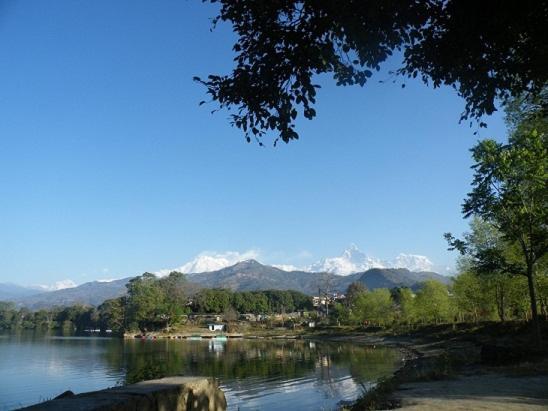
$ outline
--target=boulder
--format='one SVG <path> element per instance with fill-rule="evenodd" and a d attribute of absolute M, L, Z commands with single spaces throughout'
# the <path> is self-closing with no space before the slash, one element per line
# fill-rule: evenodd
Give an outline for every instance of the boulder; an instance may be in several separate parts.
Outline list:
<path fill-rule="evenodd" d="M 150 411 L 226 411 L 226 400 L 224 394 L 213 378 L 186 377 L 168 377 L 162 379 L 146 381 L 131 385 L 75 395 L 61 396 L 51 400 L 25 408 L 22 410 L 37 411 L 127 411 L 133 410 Z"/>

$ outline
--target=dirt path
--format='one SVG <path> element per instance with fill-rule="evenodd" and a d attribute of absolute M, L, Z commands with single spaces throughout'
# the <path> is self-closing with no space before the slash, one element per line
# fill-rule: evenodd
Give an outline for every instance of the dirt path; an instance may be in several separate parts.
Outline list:
<path fill-rule="evenodd" d="M 538 376 L 510 376 L 499 374 L 481 374 L 479 375 L 461 375 L 454 379 L 446 380 L 409 383 L 402 384 L 391 396 L 401 404 L 401 409 L 410 410 L 491 410 L 495 411 L 502 410 L 548 410 L 548 376 L 544 375 Z"/>

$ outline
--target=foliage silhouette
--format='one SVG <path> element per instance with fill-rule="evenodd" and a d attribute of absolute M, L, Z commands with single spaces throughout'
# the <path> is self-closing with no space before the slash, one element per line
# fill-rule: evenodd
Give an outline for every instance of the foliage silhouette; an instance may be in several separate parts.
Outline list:
<path fill-rule="evenodd" d="M 234 109 L 231 119 L 232 124 L 243 131 L 248 141 L 254 138 L 262 145 L 261 138 L 270 130 L 286 143 L 298 137 L 294 122 L 300 114 L 309 120 L 317 116 L 314 107 L 318 86 L 314 81 L 315 76 L 326 73 L 331 74 L 338 85 L 364 85 L 385 60 L 396 51 L 404 52 L 402 66 L 393 74 L 409 78 L 419 77 L 425 83 L 436 87 L 451 85 L 465 101 L 465 108 L 460 119 L 478 119 L 495 111 L 497 100 L 504 101 L 525 93 L 538 94 L 548 79 L 546 64 L 548 57 L 548 1 L 542 0 L 517 2 L 440 0 L 369 0 L 314 1 L 280 0 L 261 1 L 249 0 L 203 0 L 220 4 L 219 14 L 214 20 L 214 26 L 220 21 L 230 23 L 238 38 L 233 46 L 235 67 L 229 75 L 210 75 L 205 79 L 193 78 L 206 87 L 208 95 L 222 108 Z"/>

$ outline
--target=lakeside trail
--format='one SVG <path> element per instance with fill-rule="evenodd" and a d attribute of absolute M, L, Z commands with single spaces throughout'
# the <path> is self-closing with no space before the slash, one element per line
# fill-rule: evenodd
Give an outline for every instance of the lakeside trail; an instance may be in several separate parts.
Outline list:
<path fill-rule="evenodd" d="M 540 354 L 531 355 L 527 350 L 531 340 L 524 342 L 527 337 L 505 334 L 506 329 L 497 328 L 496 332 L 491 329 L 460 332 L 453 332 L 446 329 L 430 330 L 422 335 L 391 335 L 379 333 L 332 336 L 330 340 L 349 341 L 361 344 L 392 346 L 400 349 L 404 357 L 404 366 L 391 378 L 379 383 L 375 389 L 366 394 L 350 407 L 351 410 L 400 409 L 412 411 L 462 411 L 474 410 L 495 411 L 548 410 L 548 358 L 545 347 Z M 494 362 L 486 361 L 485 345 L 494 343 L 504 350 Z M 518 355 L 513 351 L 522 348 L 525 352 Z"/>

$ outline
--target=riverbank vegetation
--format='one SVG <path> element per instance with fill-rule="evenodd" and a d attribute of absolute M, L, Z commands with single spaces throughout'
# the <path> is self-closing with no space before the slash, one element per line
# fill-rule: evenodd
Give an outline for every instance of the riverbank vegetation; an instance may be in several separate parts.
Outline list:
<path fill-rule="evenodd" d="M 313 298 L 296 291 L 267 290 L 263 291 L 235 292 L 225 289 L 203 289 L 197 291 L 188 285 L 184 274 L 173 272 L 166 277 L 158 278 L 153 274 L 147 273 L 133 279 L 127 284 L 127 295 L 114 299 L 110 299 L 97 307 L 79 305 L 32 311 L 26 308 L 21 308 L 12 303 L 0 302 L 0 330 L 19 329 L 61 329 L 79 332 L 90 330 L 111 331 L 118 334 L 131 330 L 142 332 L 164 330 L 183 325 L 195 315 L 217 315 L 229 322 L 237 321 L 239 313 L 254 314 L 265 318 L 270 315 L 288 313 L 296 311 L 311 311 Z"/>

